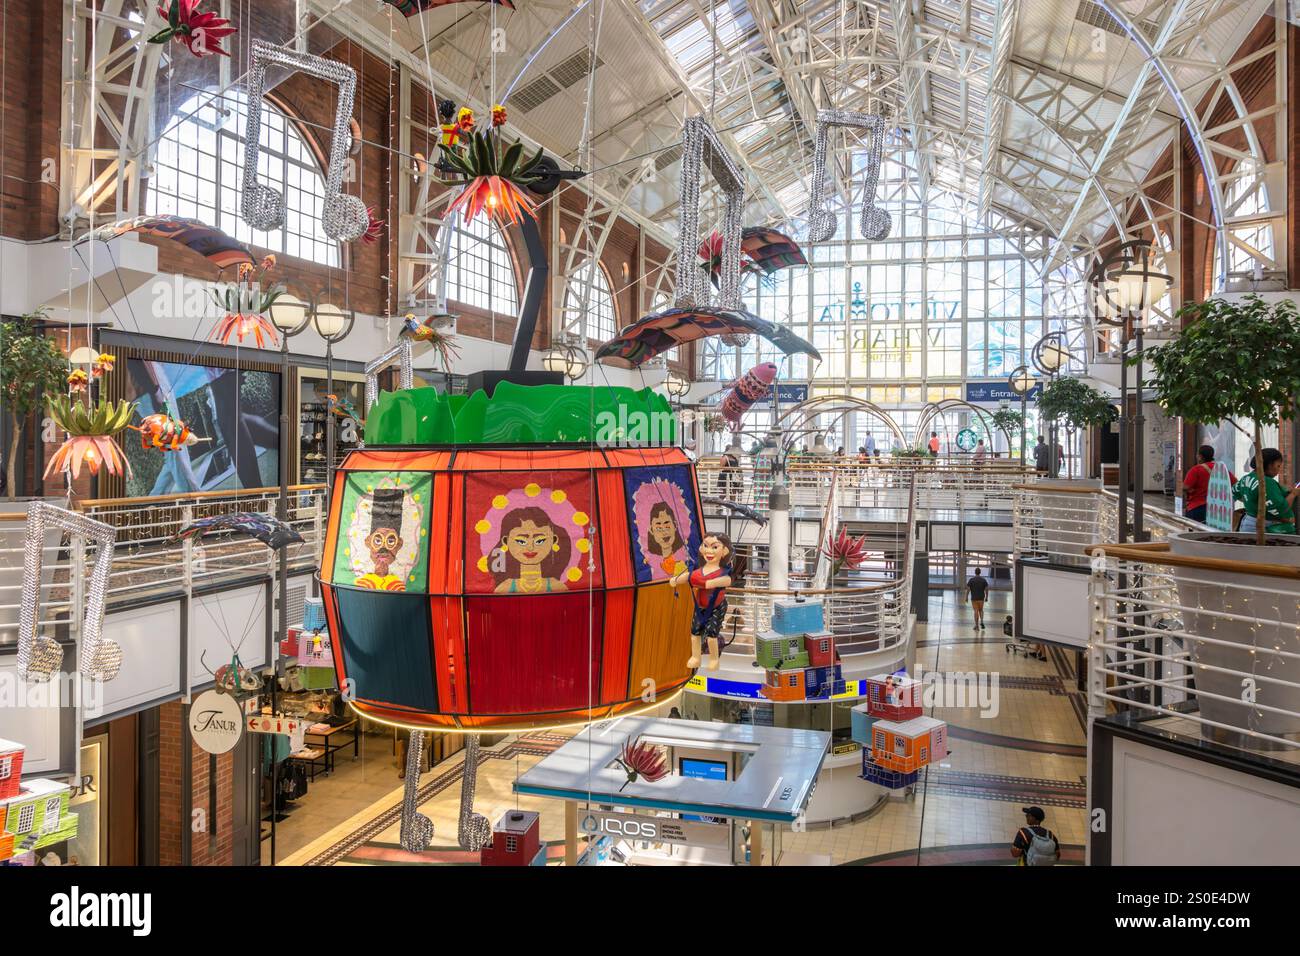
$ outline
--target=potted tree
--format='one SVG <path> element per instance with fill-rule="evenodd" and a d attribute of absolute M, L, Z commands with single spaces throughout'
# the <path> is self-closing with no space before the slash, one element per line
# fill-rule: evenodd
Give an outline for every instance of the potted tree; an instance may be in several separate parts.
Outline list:
<path fill-rule="evenodd" d="M 1048 497 L 1043 500 L 1043 542 L 1049 553 L 1077 555 L 1082 562 L 1082 548 L 1094 542 L 1096 502 L 1090 491 L 1080 491 L 1080 484 L 1100 490 L 1100 479 L 1074 479 L 1067 482 L 1039 481 L 1036 486 Z M 1044 424 L 1060 420 L 1076 430 L 1107 425 L 1117 417 L 1117 410 L 1107 397 L 1097 390 L 1076 378 L 1056 378 L 1045 386 L 1038 402 L 1039 420 Z"/>
<path fill-rule="evenodd" d="M 1149 352 L 1157 400 L 1169 415 L 1200 423 L 1240 420 L 1251 422 L 1256 474 L 1263 474 L 1262 426 L 1289 417 L 1300 385 L 1300 311 L 1290 299 L 1270 304 L 1256 295 L 1238 303 L 1216 300 L 1189 304 L 1179 311 L 1183 329 L 1175 339 Z M 1207 665 L 1196 672 L 1202 715 L 1208 720 L 1276 736 L 1300 734 L 1300 718 L 1259 709 L 1261 704 L 1300 714 L 1300 688 L 1277 685 L 1271 678 L 1300 684 L 1300 659 L 1254 652 L 1256 647 L 1276 648 L 1300 656 L 1300 639 L 1294 627 L 1300 617 L 1297 600 L 1278 600 L 1277 592 L 1300 594 L 1300 583 L 1259 575 L 1174 569 L 1182 606 L 1189 608 L 1218 608 L 1223 602 L 1225 582 L 1236 586 L 1232 620 L 1184 611 L 1188 631 L 1239 646 L 1197 641 L 1191 651 L 1194 662 Z M 1300 566 L 1300 537 L 1266 533 L 1266 521 L 1259 521 L 1256 533 L 1202 532 L 1175 534 L 1169 542 L 1174 554 L 1249 562 Z M 1253 702 L 1244 699 L 1241 674 L 1257 672 L 1271 679 L 1255 682 Z M 1256 514 L 1266 515 L 1266 485 L 1260 480 Z M 1213 667 L 1229 668 L 1239 674 L 1223 674 Z"/>
<path fill-rule="evenodd" d="M 993 413 L 991 417 L 992 423 L 1001 431 L 1007 439 L 1008 445 L 1008 457 L 1011 457 L 1011 451 L 1015 444 L 1015 437 L 1026 427 L 1025 416 L 1019 411 L 1006 408 L 1001 408 Z"/>
<path fill-rule="evenodd" d="M 65 389 L 69 372 L 68 362 L 56 341 L 45 336 L 39 325 L 45 318 L 43 310 L 19 317 L 0 320 L 0 393 L 10 426 L 10 439 L 5 462 L 6 494 L 11 500 L 17 496 L 16 479 L 16 462 L 20 451 L 23 426 L 29 416 L 43 407 L 43 393 L 56 393 Z"/>

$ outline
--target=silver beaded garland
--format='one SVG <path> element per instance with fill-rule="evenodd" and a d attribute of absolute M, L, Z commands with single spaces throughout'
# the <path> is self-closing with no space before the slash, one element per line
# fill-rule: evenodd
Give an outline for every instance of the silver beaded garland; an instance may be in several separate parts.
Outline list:
<path fill-rule="evenodd" d="M 887 237 L 892 227 L 892 218 L 888 212 L 876 206 L 874 202 L 883 150 L 885 120 L 883 116 L 847 110 L 822 109 L 817 111 L 809 221 L 809 238 L 813 243 L 829 240 L 837 232 L 838 216 L 826 209 L 828 186 L 827 156 L 829 129 L 835 126 L 849 126 L 866 129 L 869 135 L 859 232 L 862 238 L 869 241 L 878 241 Z"/>
<path fill-rule="evenodd" d="M 338 61 L 297 51 L 255 39 L 252 44 L 247 125 L 245 131 L 245 148 L 241 216 L 252 227 L 259 230 L 277 229 L 284 225 L 286 214 L 284 193 L 258 181 L 261 116 L 267 67 L 274 64 L 305 72 L 336 84 L 339 89 L 326 183 L 326 196 L 322 211 L 323 230 L 328 237 L 342 241 L 352 241 L 362 236 L 368 228 L 369 218 L 365 204 L 359 197 L 344 195 L 342 188 L 351 143 L 350 126 L 357 83 L 355 70 Z"/>
<path fill-rule="evenodd" d="M 407 753 L 404 793 L 400 819 L 399 844 L 409 852 L 418 853 L 427 849 L 434 833 L 434 824 L 429 818 L 418 812 L 419 798 L 419 785 L 425 739 L 425 732 L 411 731 Z"/>
<path fill-rule="evenodd" d="M 706 165 L 722 190 L 724 197 L 724 217 L 721 232 L 722 242 L 718 305 L 724 309 L 739 309 L 741 305 L 740 280 L 740 246 L 745 182 L 739 167 L 728 154 L 710 123 L 702 116 L 686 118 L 684 125 L 679 211 L 679 238 L 675 308 L 705 307 L 710 304 L 709 280 L 704 270 L 698 268 L 700 179 L 702 167 Z"/>
<path fill-rule="evenodd" d="M 470 851 L 480 851 L 492 841 L 492 828 L 486 817 L 473 811 L 480 749 L 480 736 L 475 734 L 466 736 L 464 763 L 462 769 L 462 783 L 458 827 L 458 844 L 464 849 Z"/>
<path fill-rule="evenodd" d="M 365 409 L 367 413 L 378 398 L 378 374 L 396 358 L 398 362 L 398 385 L 401 390 L 413 388 L 413 347 L 410 338 L 401 335 L 396 343 L 365 366 L 365 390 L 364 395 Z"/>

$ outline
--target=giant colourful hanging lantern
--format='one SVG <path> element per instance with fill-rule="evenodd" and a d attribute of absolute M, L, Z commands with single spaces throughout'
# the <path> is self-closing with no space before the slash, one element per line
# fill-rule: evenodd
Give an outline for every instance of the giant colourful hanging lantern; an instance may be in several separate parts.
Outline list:
<path fill-rule="evenodd" d="M 693 464 L 673 441 L 672 412 L 661 395 L 644 390 L 502 383 L 493 395 L 445 396 L 427 388 L 381 394 L 366 423 L 365 448 L 349 453 L 335 477 L 320 575 L 341 687 L 350 687 L 352 707 L 369 717 L 418 730 L 499 731 L 588 722 L 656 707 L 686 685 L 692 600 L 685 588 L 675 593 L 667 579 L 690 562 L 701 540 L 700 500 Z"/>

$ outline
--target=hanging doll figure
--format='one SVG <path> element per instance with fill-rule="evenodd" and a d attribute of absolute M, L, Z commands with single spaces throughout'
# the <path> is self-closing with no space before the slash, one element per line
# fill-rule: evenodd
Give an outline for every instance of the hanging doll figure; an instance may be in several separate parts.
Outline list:
<path fill-rule="evenodd" d="M 679 572 L 669 580 L 674 589 L 685 579 L 690 585 L 695 606 L 691 629 L 691 656 L 687 663 L 688 668 L 698 668 L 701 662 L 702 644 L 706 638 L 710 659 L 707 670 L 717 670 L 720 663 L 720 632 L 727 613 L 726 588 L 732 584 L 732 568 L 733 546 L 728 536 L 720 533 L 708 533 L 703 539 L 699 547 L 700 566 Z"/>

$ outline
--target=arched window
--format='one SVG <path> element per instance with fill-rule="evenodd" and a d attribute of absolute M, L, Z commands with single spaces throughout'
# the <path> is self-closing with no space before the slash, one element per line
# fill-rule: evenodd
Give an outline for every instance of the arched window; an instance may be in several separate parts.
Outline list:
<path fill-rule="evenodd" d="M 1230 226 L 1227 230 L 1231 238 L 1228 251 L 1230 276 L 1251 276 L 1257 265 L 1267 269 L 1267 263 L 1257 257 L 1251 249 L 1270 260 L 1275 257 L 1273 227 L 1267 220 L 1258 219 L 1242 225 Z M 1235 174 L 1224 190 L 1224 215 L 1236 219 L 1265 216 L 1269 209 L 1268 193 L 1264 177 L 1253 168 L 1234 169 Z M 1216 255 L 1216 273 L 1221 271 L 1221 264 Z"/>
<path fill-rule="evenodd" d="M 502 315 L 515 316 L 518 308 L 516 278 L 512 261 L 503 236 L 498 228 L 485 217 L 479 216 L 465 224 L 458 217 L 447 262 L 446 297 L 450 300 Z"/>
<path fill-rule="evenodd" d="M 617 331 L 614 300 L 608 279 L 603 268 L 591 259 L 578 267 L 568 279 L 563 304 L 564 326 L 567 331 L 584 334 L 588 339 L 603 342 L 613 338 Z"/>
<path fill-rule="evenodd" d="M 315 157 L 290 118 L 268 101 L 263 101 L 259 171 L 262 182 L 285 193 L 287 217 L 282 228 L 266 232 L 252 229 L 238 215 L 244 165 L 244 135 L 248 113 L 248 98 L 242 91 L 232 90 L 221 95 L 197 94 L 183 104 L 156 146 L 147 192 L 146 213 L 169 214 L 198 219 L 246 243 L 329 266 L 339 266 L 339 244 L 323 232 L 324 178 Z"/>

